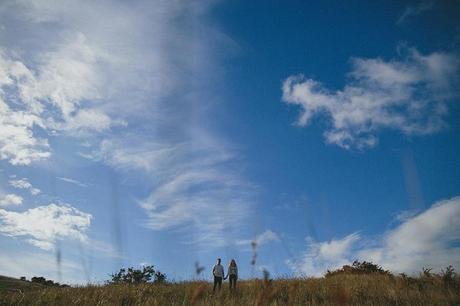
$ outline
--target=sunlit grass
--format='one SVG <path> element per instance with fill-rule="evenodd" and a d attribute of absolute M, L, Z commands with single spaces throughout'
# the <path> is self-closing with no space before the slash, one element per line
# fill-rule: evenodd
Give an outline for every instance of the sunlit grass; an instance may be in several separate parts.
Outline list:
<path fill-rule="evenodd" d="M 437 276 L 411 278 L 398 276 L 384 275 L 351 275 L 343 274 L 325 278 L 279 279 L 270 281 L 258 280 L 243 281 L 239 283 L 237 292 L 230 294 L 227 283 L 221 291 L 213 294 L 211 283 L 197 281 L 165 284 L 152 284 L 87 286 L 83 287 L 32 289 L 21 292 L 6 291 L 0 293 L 0 305 L 7 305 L 325 305 L 460 305 L 460 282 L 458 278 L 447 281 L 441 277 Z"/>

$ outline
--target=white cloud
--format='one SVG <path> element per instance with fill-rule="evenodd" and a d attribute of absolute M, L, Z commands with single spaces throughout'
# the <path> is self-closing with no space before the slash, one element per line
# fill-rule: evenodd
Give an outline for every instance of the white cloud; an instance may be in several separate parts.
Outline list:
<path fill-rule="evenodd" d="M 354 147 L 363 149 L 375 146 L 378 142 L 377 133 L 383 129 L 396 130 L 408 135 L 422 135 L 437 132 L 445 126 L 444 118 L 447 113 L 446 101 L 457 94 L 455 84 L 457 78 L 460 60 L 456 55 L 444 53 L 432 53 L 428 55 L 423 55 L 414 49 L 408 49 L 406 56 L 399 60 L 385 61 L 379 58 L 373 59 L 352 58 L 353 69 L 349 75 L 350 79 L 344 89 L 336 91 L 330 91 L 325 88 L 317 81 L 300 76 L 292 76 L 285 80 L 282 87 L 284 102 L 301 106 L 302 112 L 297 122 L 300 126 L 307 126 L 314 116 L 322 114 L 332 124 L 324 133 L 325 141 L 347 149 Z"/>
<path fill-rule="evenodd" d="M 14 79 L 23 77 L 16 72 L 15 65 L 24 68 L 20 64 L 10 61 L 5 60 L 0 51 L 0 160 L 7 160 L 14 165 L 26 165 L 32 162 L 48 158 L 51 154 L 47 139 L 36 137 L 33 131 L 34 127 L 44 128 L 44 121 L 32 111 L 24 110 L 13 110 L 3 99 L 6 94 L 5 87 L 10 85 Z"/>
<path fill-rule="evenodd" d="M 33 208 L 23 212 L 13 212 L 0 209 L 0 233 L 12 237 L 25 237 L 27 242 L 42 249 L 47 250 L 53 249 L 56 240 L 68 239 L 73 240 L 86 241 L 87 237 L 85 232 L 90 225 L 92 215 L 84 213 L 69 205 L 48 204 L 50 205 Z"/>
<path fill-rule="evenodd" d="M 252 239 L 245 239 L 237 240 L 235 244 L 240 245 L 251 246 L 252 242 L 256 244 L 256 246 L 261 246 L 270 242 L 280 241 L 279 235 L 274 232 L 268 229 L 269 230 L 266 230 L 262 233 L 256 236 Z"/>
<path fill-rule="evenodd" d="M 328 270 L 339 268 L 345 264 L 349 264 L 356 259 L 370 261 L 380 265 L 394 272 L 401 272 L 412 273 L 419 272 L 424 267 L 431 267 L 438 270 L 452 264 L 456 269 L 460 269 L 460 248 L 456 245 L 460 240 L 460 196 L 451 199 L 435 203 L 432 207 L 417 215 L 405 218 L 397 227 L 385 233 L 382 238 L 374 239 L 370 242 L 360 235 L 356 233 L 349 235 L 344 238 L 327 242 L 316 242 L 309 239 L 307 251 L 297 260 L 287 261 L 296 274 L 321 275 Z"/>
<path fill-rule="evenodd" d="M 437 270 L 451 264 L 458 269 L 460 268 L 460 248 L 454 244 L 460 242 L 460 197 L 456 197 L 451 199 L 435 203 L 431 208 L 416 216 L 408 219 L 395 229 L 387 233 L 383 239 L 381 247 L 371 248 L 360 251 L 360 257 L 368 257 L 372 260 L 378 262 L 392 270 L 399 271 L 407 271 L 412 272 L 420 270 L 422 266 L 429 266 Z"/>
<path fill-rule="evenodd" d="M 112 124 L 112 120 L 106 114 L 99 110 L 95 109 L 82 109 L 77 112 L 75 116 L 71 117 L 62 128 L 66 130 L 75 131 L 79 131 L 88 129 L 91 130 L 101 132 L 110 128 Z"/>
<path fill-rule="evenodd" d="M 0 207 L 3 207 L 13 205 L 20 205 L 23 203 L 23 199 L 21 196 L 14 194 L 4 194 L 0 193 Z"/>
<path fill-rule="evenodd" d="M 34 161 L 50 158 L 51 152 L 47 138 L 36 136 L 39 127 L 42 132 L 48 133 L 52 131 L 65 131 L 70 132 L 84 130 L 90 130 L 101 131 L 109 128 L 111 124 L 110 118 L 99 110 L 89 109 L 78 109 L 82 100 L 97 99 L 97 94 L 93 88 L 96 83 L 95 74 L 90 63 L 85 62 L 85 57 L 91 57 L 79 49 L 86 49 L 85 42 L 78 35 L 76 41 L 68 46 L 65 46 L 64 54 L 52 52 L 45 54 L 49 58 L 34 71 L 30 69 L 21 61 L 7 58 L 4 51 L 0 53 L 0 158 L 8 160 L 12 165 L 27 165 Z"/>
<path fill-rule="evenodd" d="M 22 178 L 24 179 L 10 180 L 9 182 L 12 187 L 22 189 L 28 189 L 32 187 L 32 186 L 28 181 L 26 178 Z"/>
<path fill-rule="evenodd" d="M 33 187 L 31 183 L 25 178 L 21 178 L 23 179 L 10 180 L 9 183 L 12 187 L 20 189 L 27 189 L 32 195 L 36 195 L 40 193 L 41 192 L 40 189 Z"/>
<path fill-rule="evenodd" d="M 320 276 L 328 270 L 333 270 L 350 263 L 350 257 L 352 254 L 352 250 L 353 244 L 357 242 L 360 238 L 359 233 L 353 233 L 341 239 L 322 242 L 315 241 L 310 238 L 307 238 L 307 251 L 296 260 L 288 260 L 287 263 L 292 269 L 296 276 L 300 276 L 298 275 Z"/>
<path fill-rule="evenodd" d="M 409 18 L 417 16 L 426 11 L 431 10 L 434 6 L 434 2 L 430 1 L 422 1 L 417 4 L 418 5 L 411 6 L 407 6 L 402 13 L 396 22 L 396 24 L 400 25 L 407 21 Z"/>

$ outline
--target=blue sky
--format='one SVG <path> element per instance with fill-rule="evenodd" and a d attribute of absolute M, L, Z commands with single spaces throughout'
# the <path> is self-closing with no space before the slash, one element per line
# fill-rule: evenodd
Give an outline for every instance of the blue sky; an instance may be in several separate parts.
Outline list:
<path fill-rule="evenodd" d="M 196 276 L 195 263 L 210 268 L 217 257 L 237 260 L 242 278 L 258 277 L 265 268 L 274 276 L 318 275 L 356 259 L 373 261 L 392 271 L 414 273 L 427 266 L 437 270 L 450 264 L 460 269 L 460 223 L 459 94 L 460 42 L 459 7 L 452 1 L 365 2 L 249 1 L 97 1 L 7 1 L 0 6 L 0 274 L 29 277 L 39 275 L 71 283 L 100 282 L 120 267 L 153 264 L 173 279 L 210 278 L 209 269 Z M 249 264 L 256 251 L 256 265 Z"/>

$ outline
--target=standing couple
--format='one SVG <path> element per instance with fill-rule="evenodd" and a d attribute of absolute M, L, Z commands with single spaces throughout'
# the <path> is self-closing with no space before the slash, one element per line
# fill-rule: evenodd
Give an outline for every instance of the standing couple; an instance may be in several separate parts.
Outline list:
<path fill-rule="evenodd" d="M 217 264 L 215 265 L 214 266 L 212 270 L 214 278 L 214 283 L 213 292 L 215 292 L 216 286 L 217 286 L 219 290 L 221 289 L 222 281 L 222 279 L 226 280 L 225 279 L 229 278 L 230 288 L 229 286 L 230 290 L 231 291 L 236 289 L 236 284 L 238 277 L 238 272 L 237 265 L 234 259 L 231 260 L 229 265 L 228 267 L 227 276 L 223 276 L 225 275 L 224 268 L 221 264 L 221 260 L 219 257 L 217 260 Z"/>

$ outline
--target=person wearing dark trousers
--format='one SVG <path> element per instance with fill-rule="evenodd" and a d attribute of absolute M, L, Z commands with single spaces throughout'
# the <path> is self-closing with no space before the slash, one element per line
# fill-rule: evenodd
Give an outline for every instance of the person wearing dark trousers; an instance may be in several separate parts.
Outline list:
<path fill-rule="evenodd" d="M 232 291 L 236 290 L 236 284 L 238 277 L 238 270 L 236 262 L 233 258 L 230 262 L 228 269 L 227 276 L 223 279 L 229 278 L 229 285 L 230 291 Z"/>
<path fill-rule="evenodd" d="M 222 265 L 221 264 L 221 260 L 219 257 L 217 260 L 217 264 L 215 265 L 214 266 L 212 270 L 214 278 L 214 283 L 213 292 L 215 292 L 217 286 L 220 291 L 222 283 L 222 281 L 223 277 L 224 279 L 224 269 Z"/>

